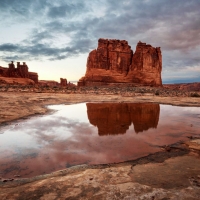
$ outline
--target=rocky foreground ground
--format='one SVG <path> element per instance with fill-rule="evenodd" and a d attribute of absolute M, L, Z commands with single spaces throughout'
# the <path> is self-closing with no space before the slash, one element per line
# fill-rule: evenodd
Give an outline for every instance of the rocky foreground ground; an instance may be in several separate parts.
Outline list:
<path fill-rule="evenodd" d="M 102 86 L 92 86 L 78 87 L 72 84 L 70 84 L 64 87 L 59 86 L 39 85 L 34 85 L 28 84 L 30 85 L 14 84 L 0 84 L 0 92 L 24 92 L 45 93 L 78 94 L 89 94 L 106 95 L 110 95 L 135 96 L 154 96 L 173 97 L 177 96 L 178 97 L 200 97 L 200 83 L 194 83 L 192 84 L 167 84 L 162 87 L 152 87 L 136 86 L 129 84 L 125 87 L 124 86 L 120 84 L 116 85 Z"/>
<path fill-rule="evenodd" d="M 200 139 L 192 137 L 185 142 L 181 142 L 167 146 L 160 147 L 160 152 L 135 160 L 127 162 L 114 164 L 89 166 L 86 165 L 69 168 L 44 176 L 34 177 L 30 179 L 24 179 L 6 180 L 1 177 L 0 186 L 0 199 L 49 199 L 146 199 L 160 199 L 164 200 L 171 199 L 200 199 Z M 200 106 L 200 100 L 198 92 L 183 91 L 159 88 L 144 87 L 136 88 L 90 88 L 90 87 L 65 89 L 51 88 L 49 93 L 47 88 L 43 89 L 39 88 L 25 86 L 24 88 L 11 86 L 6 88 L 2 86 L 0 94 L 1 103 L 0 108 L 0 120 L 1 126 L 5 126 L 15 120 L 26 118 L 32 115 L 37 115 L 49 113 L 45 105 L 56 104 L 70 104 L 82 102 L 147 102 L 185 106 Z"/>

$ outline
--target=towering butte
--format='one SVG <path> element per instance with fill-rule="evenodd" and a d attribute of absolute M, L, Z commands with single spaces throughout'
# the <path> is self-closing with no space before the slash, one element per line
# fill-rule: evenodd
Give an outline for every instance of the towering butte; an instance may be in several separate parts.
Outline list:
<path fill-rule="evenodd" d="M 80 79 L 77 86 L 84 86 L 103 85 L 115 83 L 130 83 L 138 85 L 163 86 L 162 85 L 161 73 L 162 69 L 162 57 L 160 47 L 153 47 L 147 43 L 138 42 L 135 53 L 134 54 L 132 50 L 127 41 L 123 40 L 118 40 L 98 39 L 98 48 L 90 52 L 88 57 L 87 64 L 87 68 L 85 76 Z"/>

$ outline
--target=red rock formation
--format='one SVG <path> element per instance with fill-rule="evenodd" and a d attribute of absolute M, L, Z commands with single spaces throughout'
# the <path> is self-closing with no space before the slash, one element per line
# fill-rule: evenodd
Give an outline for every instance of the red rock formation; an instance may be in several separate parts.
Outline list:
<path fill-rule="evenodd" d="M 15 66 L 13 62 L 12 60 L 11 63 L 8 64 L 8 68 L 2 67 L 0 67 L 0 76 L 6 77 L 23 78 L 28 78 L 32 80 L 36 83 L 38 83 L 38 74 L 33 72 L 29 72 L 28 69 L 28 67 L 24 61 L 22 65 L 19 63 L 21 62 L 17 62 L 17 68 L 15 68 Z"/>
<path fill-rule="evenodd" d="M 165 87 L 163 88 L 174 90 L 190 91 L 200 91 L 200 82 L 195 82 L 193 83 L 184 83 L 170 84 L 166 84 L 162 85 Z"/>
<path fill-rule="evenodd" d="M 16 71 L 18 75 L 22 78 L 29 78 L 28 66 L 27 66 L 25 62 L 23 62 L 22 66 L 19 61 L 18 63 L 17 61 L 17 70 Z"/>
<path fill-rule="evenodd" d="M 150 128 L 157 128 L 158 123 L 159 119 L 160 108 L 159 104 L 153 104 L 147 103 L 149 104 L 137 103 L 87 103 L 87 110 L 88 118 L 91 124 L 98 127 L 98 134 L 100 135 L 104 135 L 123 134 L 127 131 L 132 123 L 133 123 L 134 127 L 136 133 L 142 132 L 149 129 Z"/>
<path fill-rule="evenodd" d="M 42 86 L 47 86 L 52 87 L 61 85 L 57 82 L 52 80 L 39 80 L 38 84 Z"/>
<path fill-rule="evenodd" d="M 61 78 L 60 79 L 60 85 L 64 87 L 65 86 L 67 86 L 67 79 Z"/>
<path fill-rule="evenodd" d="M 133 55 L 132 62 L 129 74 L 128 73 L 128 78 L 131 82 L 138 83 L 145 85 L 160 86 L 162 85 L 161 75 L 162 67 L 162 57 L 160 47 L 155 48 L 150 45 L 147 45 L 146 43 L 139 42 L 137 45 L 135 53 Z"/>
<path fill-rule="evenodd" d="M 6 77 L 1 77 L 0 75 L 0 84 L 8 84 L 13 85 L 11 84 L 15 85 L 17 84 L 24 85 L 33 85 L 35 84 L 34 81 L 28 78 L 20 78 Z"/>
<path fill-rule="evenodd" d="M 161 86 L 162 84 L 161 76 L 162 64 L 162 57 L 160 48 L 158 47 L 155 48 L 150 45 L 144 43 L 138 42 L 134 55 L 127 41 L 123 40 L 117 40 L 99 39 L 98 44 L 98 48 L 90 52 L 87 62 L 87 68 L 85 76 L 80 79 L 77 86 L 92 85 L 103 85 L 111 83 L 128 83 L 157 86 Z"/>
<path fill-rule="evenodd" d="M 37 85 L 38 83 L 38 74 L 34 72 L 28 72 L 29 78 L 29 79 L 33 80 Z"/>
<path fill-rule="evenodd" d="M 6 77 L 7 76 L 7 72 L 8 68 L 2 67 L 0 65 L 0 77 L 3 76 L 1 77 Z"/>

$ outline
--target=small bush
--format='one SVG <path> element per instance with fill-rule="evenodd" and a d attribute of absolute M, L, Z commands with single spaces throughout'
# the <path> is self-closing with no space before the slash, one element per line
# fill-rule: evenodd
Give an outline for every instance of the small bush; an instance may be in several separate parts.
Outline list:
<path fill-rule="evenodd" d="M 191 93 L 191 97 L 200 97 L 200 94 L 199 94 L 195 92 L 196 93 Z"/>
<path fill-rule="evenodd" d="M 99 89 L 95 86 L 94 89 L 95 90 Z"/>
<path fill-rule="evenodd" d="M 155 95 L 159 95 L 159 91 L 157 91 L 156 90 Z"/>

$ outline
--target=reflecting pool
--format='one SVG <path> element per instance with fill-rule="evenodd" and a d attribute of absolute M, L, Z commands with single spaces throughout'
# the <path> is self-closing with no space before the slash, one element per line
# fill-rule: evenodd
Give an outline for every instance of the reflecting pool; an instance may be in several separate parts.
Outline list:
<path fill-rule="evenodd" d="M 188 136 L 194 136 L 200 134 L 200 108 L 196 107 L 182 107 L 145 103 L 81 103 L 83 104 L 49 106 L 49 108 L 56 111 L 49 115 L 33 117 L 29 119 L 14 123 L 5 127 L 0 127 L 0 177 L 7 178 L 12 178 L 18 176 L 21 178 L 45 174 L 71 166 L 83 164 L 98 164 L 120 162 L 135 159 L 161 150 L 159 146 L 175 143 L 181 140 L 186 140 Z"/>

